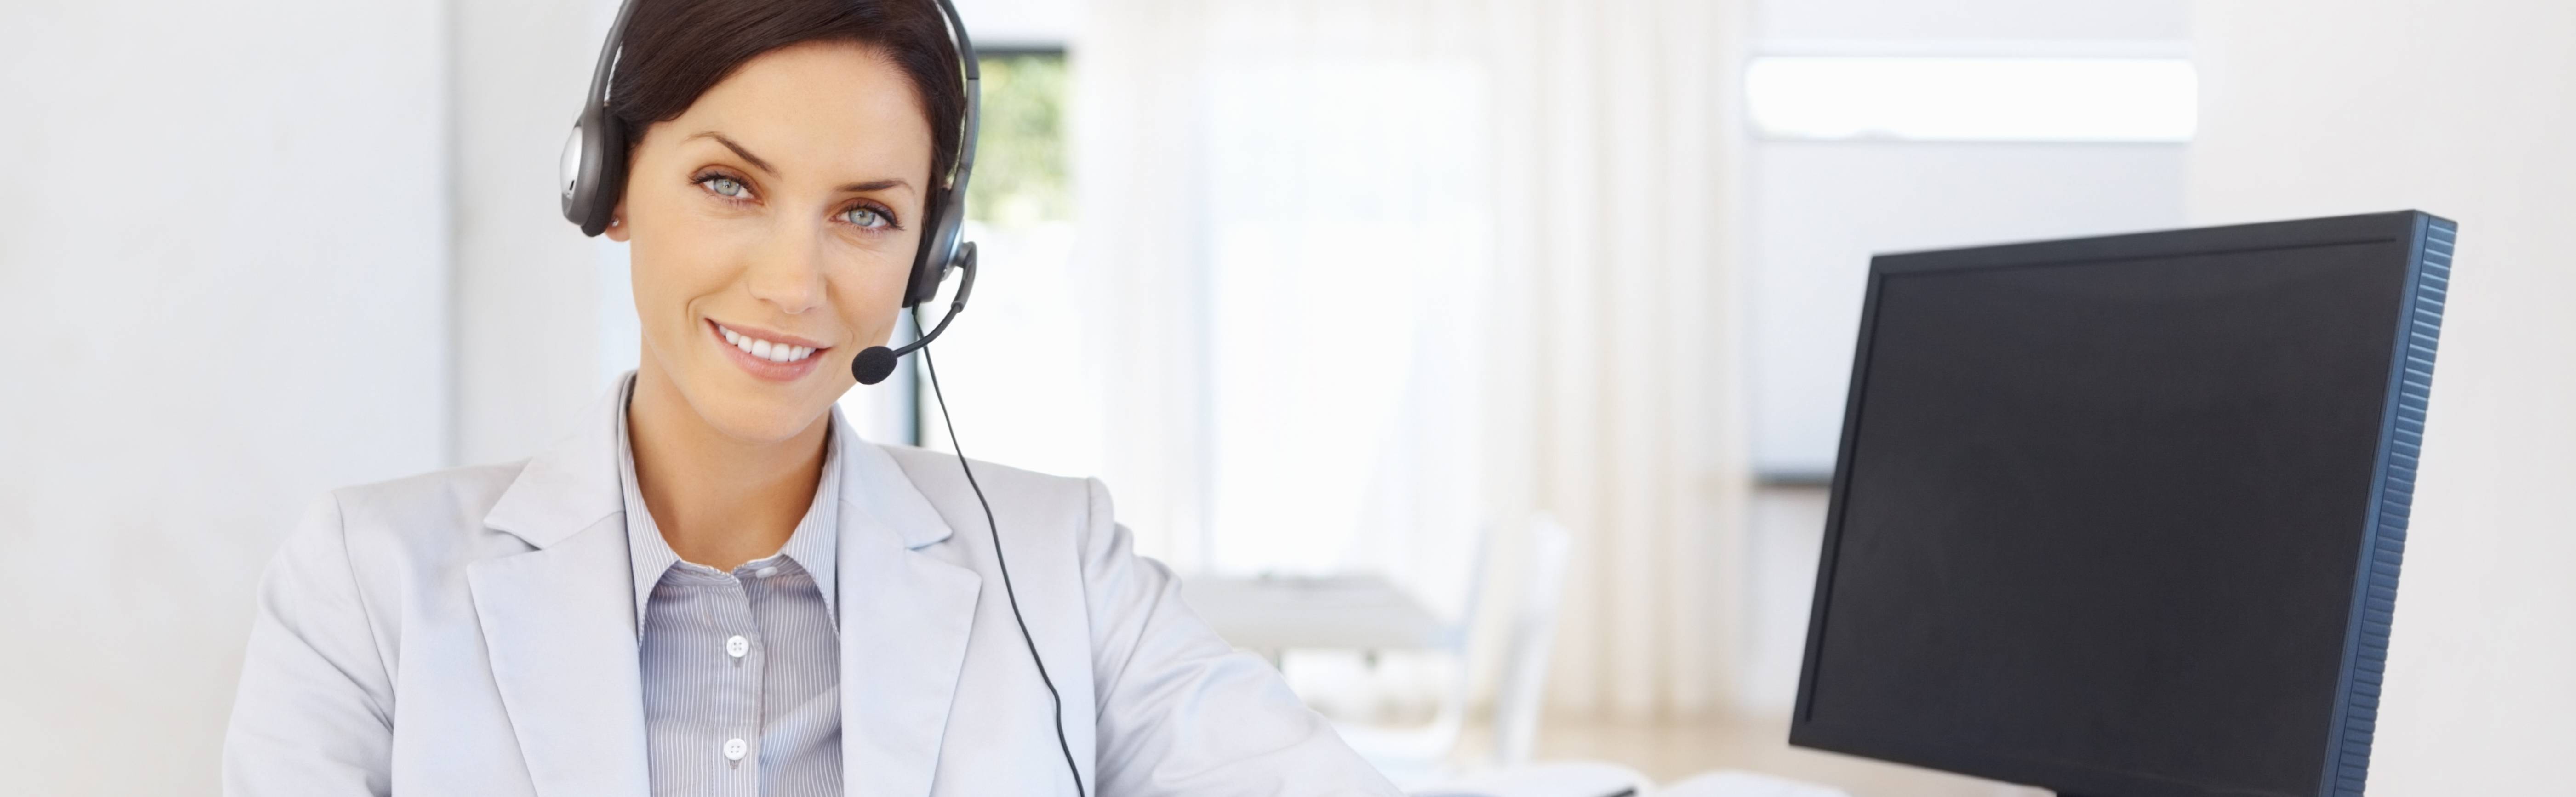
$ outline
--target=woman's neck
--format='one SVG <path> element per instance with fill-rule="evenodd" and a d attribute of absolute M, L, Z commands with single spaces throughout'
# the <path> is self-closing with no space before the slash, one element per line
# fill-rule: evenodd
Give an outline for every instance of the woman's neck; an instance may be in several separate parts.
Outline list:
<path fill-rule="evenodd" d="M 639 490 L 664 539 L 683 560 L 729 571 L 745 562 L 769 556 L 784 546 L 813 500 L 822 469 L 829 414 L 788 438 L 773 442 L 745 442 L 711 427 L 687 402 L 674 383 L 647 362 L 639 370 L 628 410 L 628 425 Z"/>

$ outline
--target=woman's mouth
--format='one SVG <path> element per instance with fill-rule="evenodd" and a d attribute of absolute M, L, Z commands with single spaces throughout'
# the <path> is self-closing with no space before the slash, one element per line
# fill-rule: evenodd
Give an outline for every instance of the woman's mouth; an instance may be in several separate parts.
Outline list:
<path fill-rule="evenodd" d="M 779 339 L 790 337 L 764 331 L 739 330 L 708 319 L 707 324 L 715 335 L 730 349 L 729 358 L 754 376 L 777 381 L 793 380 L 811 372 L 818 359 L 817 354 L 828 349 L 800 339 Z"/>
<path fill-rule="evenodd" d="M 720 324 L 716 327 L 726 341 L 754 357 L 778 363 L 794 362 L 808 357 L 815 352 L 815 348 L 784 343 L 778 343 L 737 332 Z"/>

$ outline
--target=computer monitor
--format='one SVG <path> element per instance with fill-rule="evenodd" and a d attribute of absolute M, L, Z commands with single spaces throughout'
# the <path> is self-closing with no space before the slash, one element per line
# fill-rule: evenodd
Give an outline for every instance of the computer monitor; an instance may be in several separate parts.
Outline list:
<path fill-rule="evenodd" d="M 1795 744 L 2053 789 L 2082 797 L 2307 797 L 2362 794 L 2456 225 L 2425 213 L 2406 212 L 1879 256 L 1872 261 L 1790 741 Z"/>

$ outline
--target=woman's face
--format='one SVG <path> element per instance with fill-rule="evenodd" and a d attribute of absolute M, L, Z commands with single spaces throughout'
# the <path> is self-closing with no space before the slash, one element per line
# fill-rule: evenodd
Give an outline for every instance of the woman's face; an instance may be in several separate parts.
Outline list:
<path fill-rule="evenodd" d="M 610 238 L 631 242 L 633 291 L 643 333 L 642 366 L 668 378 L 700 417 L 723 434 L 747 441 L 781 441 L 810 426 L 855 383 L 848 366 L 858 351 L 888 339 L 924 224 L 933 152 L 929 123 L 906 76 L 873 49 L 857 44 L 815 42 L 758 55 L 702 95 L 680 117 L 651 126 L 637 143 Z"/>

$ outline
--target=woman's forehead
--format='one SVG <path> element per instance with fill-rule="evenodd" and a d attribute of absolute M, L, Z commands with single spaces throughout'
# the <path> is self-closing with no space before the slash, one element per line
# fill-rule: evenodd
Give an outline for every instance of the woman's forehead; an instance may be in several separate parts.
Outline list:
<path fill-rule="evenodd" d="M 714 131 L 770 164 L 785 178 L 878 179 L 891 170 L 909 178 L 927 174 L 934 154 L 929 121 L 906 74 L 877 49 L 847 42 L 811 42 L 774 50 L 751 59 L 702 95 L 681 116 L 662 125 L 682 139 L 703 141 L 699 133 Z"/>

